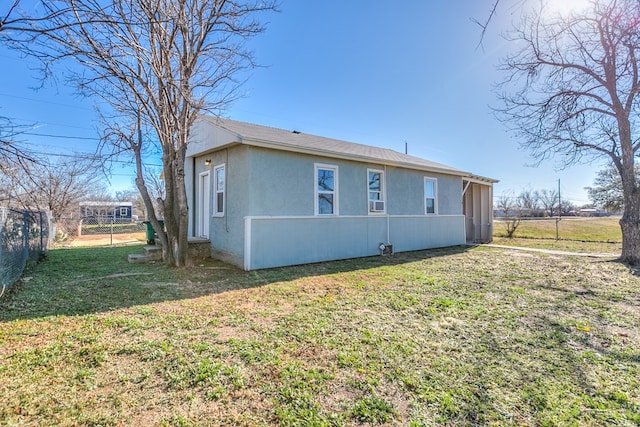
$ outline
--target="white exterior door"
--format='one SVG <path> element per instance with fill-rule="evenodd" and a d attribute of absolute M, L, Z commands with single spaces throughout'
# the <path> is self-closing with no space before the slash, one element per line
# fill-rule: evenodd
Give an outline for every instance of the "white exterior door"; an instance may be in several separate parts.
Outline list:
<path fill-rule="evenodd" d="M 209 171 L 207 171 L 199 174 L 199 184 L 198 223 L 197 221 L 198 226 L 197 233 L 199 237 L 209 238 L 210 207 L 210 175 Z"/>

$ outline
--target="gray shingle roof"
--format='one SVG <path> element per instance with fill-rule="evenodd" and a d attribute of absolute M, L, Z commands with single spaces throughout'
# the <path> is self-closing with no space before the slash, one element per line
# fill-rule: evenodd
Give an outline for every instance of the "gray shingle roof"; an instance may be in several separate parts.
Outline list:
<path fill-rule="evenodd" d="M 320 155 L 352 158 L 364 161 L 431 171 L 461 176 L 469 176 L 470 173 L 445 165 L 402 153 L 389 149 L 376 147 L 281 129 L 216 117 L 206 117 L 210 122 L 237 135 L 240 142 L 251 144 L 251 141 L 268 143 L 284 150 L 296 151 L 303 150 L 316 152 Z"/>

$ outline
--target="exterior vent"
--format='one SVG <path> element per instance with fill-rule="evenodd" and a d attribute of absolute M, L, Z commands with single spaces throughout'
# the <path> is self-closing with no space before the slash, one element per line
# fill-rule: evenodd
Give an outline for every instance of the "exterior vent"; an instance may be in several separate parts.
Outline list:
<path fill-rule="evenodd" d="M 385 202 L 383 201 L 370 201 L 369 204 L 369 211 L 372 212 L 384 212 L 385 208 Z"/>
<path fill-rule="evenodd" d="M 387 244 L 381 243 L 378 248 L 380 250 L 380 254 L 384 256 L 387 255 L 393 255 L 393 247 L 391 244 Z"/>

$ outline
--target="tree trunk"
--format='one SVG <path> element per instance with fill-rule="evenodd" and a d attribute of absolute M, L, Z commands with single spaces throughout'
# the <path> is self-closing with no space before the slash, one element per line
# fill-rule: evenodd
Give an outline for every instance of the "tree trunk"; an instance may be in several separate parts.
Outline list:
<path fill-rule="evenodd" d="M 161 239 L 163 246 L 163 260 L 166 264 L 178 267 L 188 266 L 188 211 L 185 182 L 184 163 L 186 148 L 179 148 L 175 150 L 169 147 L 163 158 L 165 180 L 166 186 L 166 195 L 163 203 L 164 219 L 166 231 Z"/>
<path fill-rule="evenodd" d="M 621 260 L 630 265 L 640 265 L 640 193 L 636 190 L 625 198 L 625 203 L 624 212 L 620 222 L 623 242 Z"/>
<path fill-rule="evenodd" d="M 165 203 L 165 215 L 166 237 L 167 244 L 163 246 L 163 261 L 168 264 L 177 267 L 188 266 L 188 209 L 186 203 L 186 190 L 184 184 L 184 176 L 179 177 L 174 175 L 175 188 L 167 189 L 167 196 L 166 200 L 171 202 Z M 168 195 L 171 191 L 171 196 Z"/>

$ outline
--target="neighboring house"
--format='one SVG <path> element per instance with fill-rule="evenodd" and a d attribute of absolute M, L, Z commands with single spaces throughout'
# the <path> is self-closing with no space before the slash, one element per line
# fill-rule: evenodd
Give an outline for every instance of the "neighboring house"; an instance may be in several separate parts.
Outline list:
<path fill-rule="evenodd" d="M 492 241 L 492 191 L 495 180 L 472 175 L 454 168 L 390 150 L 214 117 L 200 117 L 193 126 L 185 166 L 189 210 L 190 236 L 210 239 L 212 256 L 248 270 L 376 255 L 391 245 L 394 252 L 460 245 L 472 241 Z"/>
<path fill-rule="evenodd" d="M 101 224 L 111 222 L 112 218 L 117 223 L 133 222 L 133 218 L 132 214 L 133 210 L 133 206 L 132 202 L 124 202 L 118 201 L 114 202 L 102 201 L 84 201 L 86 202 L 79 202 L 82 219 L 86 222 Z"/>

